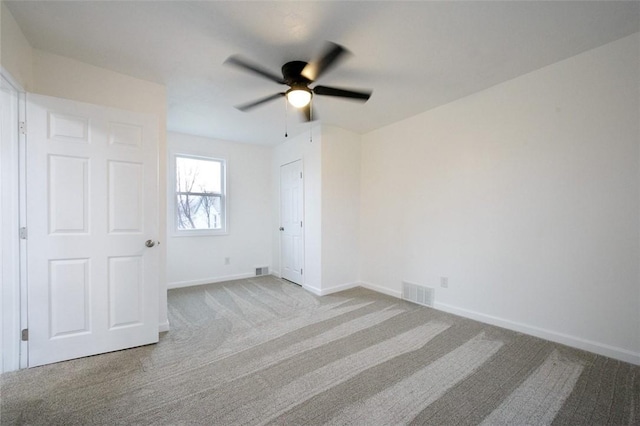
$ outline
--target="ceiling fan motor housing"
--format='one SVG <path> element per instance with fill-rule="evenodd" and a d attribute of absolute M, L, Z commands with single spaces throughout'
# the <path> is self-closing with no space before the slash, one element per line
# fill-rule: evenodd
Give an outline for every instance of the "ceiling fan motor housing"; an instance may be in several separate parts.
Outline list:
<path fill-rule="evenodd" d="M 285 83 L 291 87 L 296 86 L 301 86 L 305 87 L 313 81 L 306 78 L 301 74 L 307 63 L 303 61 L 292 61 L 285 63 L 282 67 L 282 73 Z"/>

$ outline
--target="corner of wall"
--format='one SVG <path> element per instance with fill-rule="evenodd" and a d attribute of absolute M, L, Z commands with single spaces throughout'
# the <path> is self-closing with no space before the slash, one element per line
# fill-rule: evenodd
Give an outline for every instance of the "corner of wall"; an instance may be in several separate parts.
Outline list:
<path fill-rule="evenodd" d="M 2 1 L 0 4 L 0 64 L 24 90 L 31 90 L 33 83 L 33 50 L 31 46 L 6 4 Z"/>
<path fill-rule="evenodd" d="M 332 292 L 336 289 L 352 287 L 353 283 L 359 281 L 359 234 L 360 188 L 361 136 L 354 132 L 334 126 L 323 126 L 322 131 L 321 169 L 322 195 L 321 217 L 322 231 L 322 272 L 321 291 Z"/>

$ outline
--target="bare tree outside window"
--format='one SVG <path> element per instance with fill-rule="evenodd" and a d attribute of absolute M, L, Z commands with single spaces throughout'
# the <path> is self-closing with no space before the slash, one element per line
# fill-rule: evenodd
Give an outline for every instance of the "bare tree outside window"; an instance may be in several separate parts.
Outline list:
<path fill-rule="evenodd" d="M 205 195 L 201 198 L 201 207 L 203 211 L 206 218 L 207 228 L 212 229 L 219 229 L 219 224 L 220 198 L 207 191 L 203 189 L 202 191 Z"/>
<path fill-rule="evenodd" d="M 178 230 L 223 230 L 224 200 L 224 162 L 220 160 L 181 156 L 176 156 L 176 225 Z"/>

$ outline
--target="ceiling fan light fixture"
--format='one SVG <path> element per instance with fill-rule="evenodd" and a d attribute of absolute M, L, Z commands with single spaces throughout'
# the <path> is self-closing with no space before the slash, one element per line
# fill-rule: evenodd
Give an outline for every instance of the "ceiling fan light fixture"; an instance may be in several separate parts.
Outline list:
<path fill-rule="evenodd" d="M 312 93 L 308 88 L 304 87 L 305 88 L 298 87 L 294 87 L 286 92 L 286 96 L 289 103 L 296 108 L 300 108 L 304 107 L 310 103 L 312 97 Z"/>

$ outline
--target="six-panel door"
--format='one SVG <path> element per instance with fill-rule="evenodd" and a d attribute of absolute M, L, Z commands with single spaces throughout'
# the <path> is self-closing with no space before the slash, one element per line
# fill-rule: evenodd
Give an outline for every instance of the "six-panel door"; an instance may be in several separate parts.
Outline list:
<path fill-rule="evenodd" d="M 281 274 L 283 278 L 301 285 L 303 284 L 303 265 L 304 261 L 303 230 L 303 188 L 302 159 L 297 161 L 281 166 L 280 176 L 281 204 L 281 233 Z"/>
<path fill-rule="evenodd" d="M 39 95 L 28 95 L 27 169 L 27 260 L 29 348 L 28 363 L 29 367 L 158 342 L 158 249 L 144 245 L 146 240 L 155 240 L 158 234 L 157 169 L 158 121 L 152 116 Z"/>

